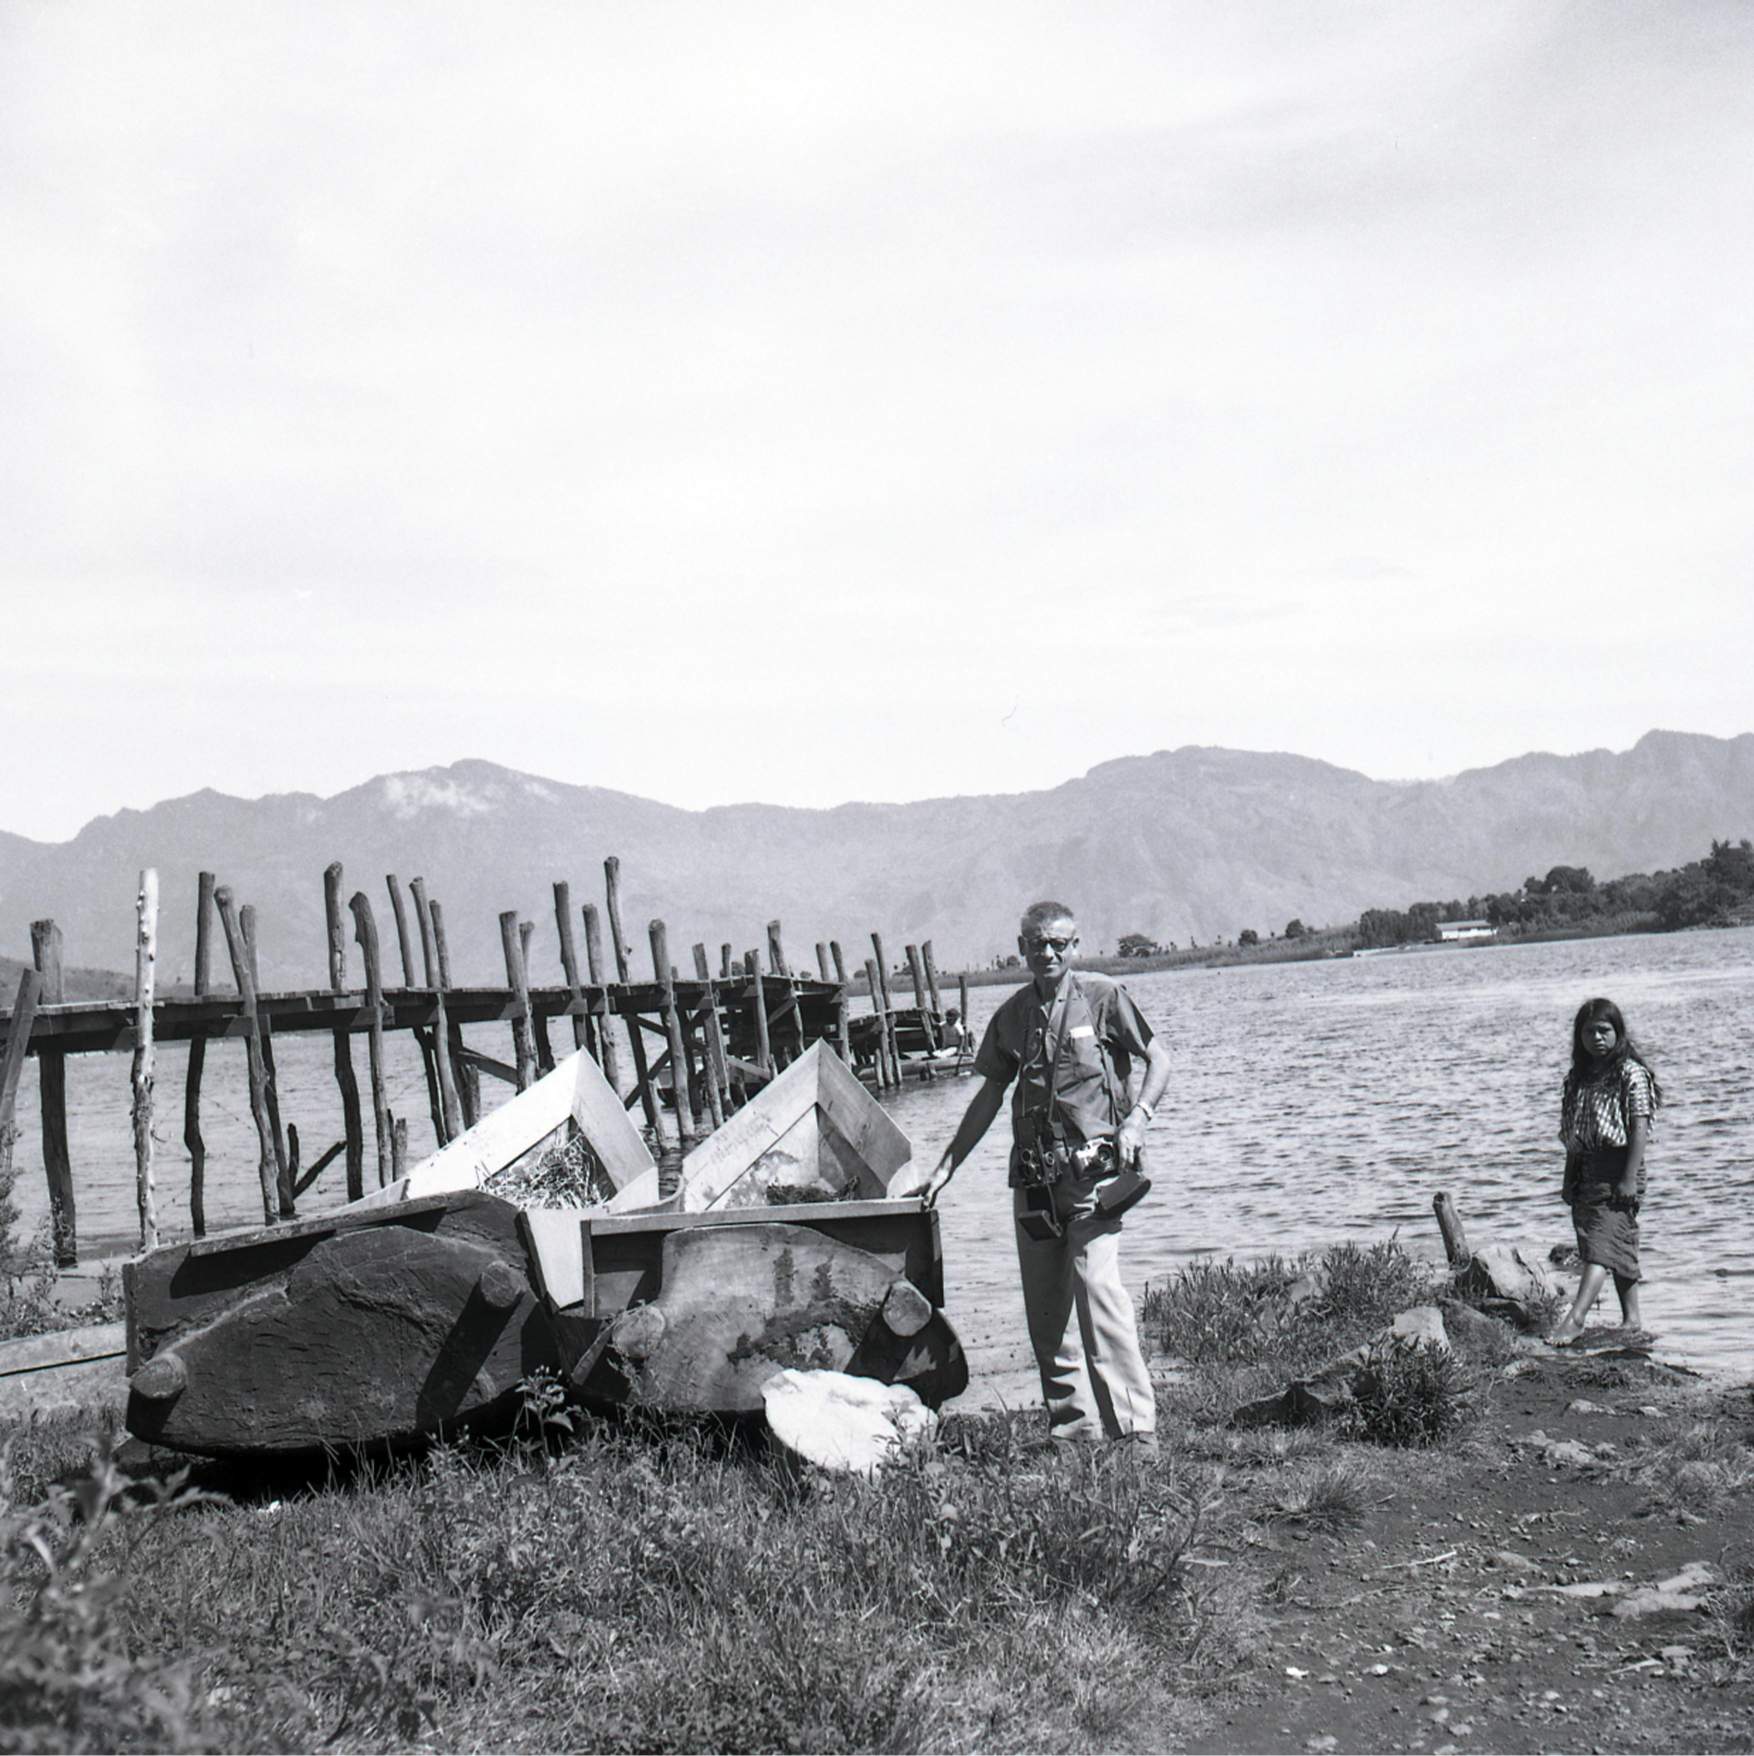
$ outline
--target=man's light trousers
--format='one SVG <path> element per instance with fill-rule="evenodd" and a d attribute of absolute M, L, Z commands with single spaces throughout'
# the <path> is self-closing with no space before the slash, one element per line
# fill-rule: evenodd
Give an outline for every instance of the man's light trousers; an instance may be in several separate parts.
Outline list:
<path fill-rule="evenodd" d="M 1133 1304 L 1120 1278 L 1118 1255 L 1123 1218 L 1100 1218 L 1095 1211 L 1095 1183 L 1067 1178 L 1055 1187 L 1055 1199 L 1064 1235 L 1044 1242 L 1031 1239 L 1018 1226 L 1016 1234 L 1028 1326 L 1054 1438 L 1093 1441 L 1155 1431 L 1155 1401 L 1138 1336 Z M 1021 1212 L 1023 1191 L 1014 1193 L 1014 1212 Z"/>

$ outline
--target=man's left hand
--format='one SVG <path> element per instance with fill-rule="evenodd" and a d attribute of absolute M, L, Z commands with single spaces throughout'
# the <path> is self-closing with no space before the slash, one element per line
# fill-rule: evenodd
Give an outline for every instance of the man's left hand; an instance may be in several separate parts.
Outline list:
<path fill-rule="evenodd" d="M 1146 1130 L 1144 1122 L 1129 1118 L 1120 1128 L 1116 1136 L 1117 1157 L 1123 1169 L 1135 1169 L 1140 1158 Z"/>

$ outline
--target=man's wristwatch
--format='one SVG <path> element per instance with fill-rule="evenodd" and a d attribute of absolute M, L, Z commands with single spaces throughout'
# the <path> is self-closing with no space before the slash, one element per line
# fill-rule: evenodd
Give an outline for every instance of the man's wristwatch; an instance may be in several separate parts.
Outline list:
<path fill-rule="evenodd" d="M 1142 1101 L 1138 1101 L 1133 1106 L 1133 1111 L 1142 1113 L 1147 1123 L 1154 1119 L 1154 1107 Z"/>

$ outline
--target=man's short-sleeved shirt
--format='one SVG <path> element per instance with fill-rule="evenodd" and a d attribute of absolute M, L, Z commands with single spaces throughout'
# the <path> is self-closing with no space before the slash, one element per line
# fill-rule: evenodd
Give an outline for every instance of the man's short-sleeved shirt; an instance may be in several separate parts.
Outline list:
<path fill-rule="evenodd" d="M 977 1074 L 1006 1083 L 1016 1080 L 1012 1103 L 1013 1136 L 1012 1180 L 1018 1171 L 1016 1139 L 1024 1120 L 1046 1110 L 1051 1071 L 1058 1064 L 1052 1079 L 1055 1115 L 1084 1140 L 1113 1134 L 1127 1107 L 1127 1083 L 1134 1059 L 1143 1059 L 1154 1031 L 1120 983 L 1096 972 L 1072 971 L 1064 980 L 1071 987 L 1057 1039 L 1051 1027 L 1057 998 L 1043 1003 L 1032 980 L 1004 1000 L 989 1022 L 973 1065 Z"/>

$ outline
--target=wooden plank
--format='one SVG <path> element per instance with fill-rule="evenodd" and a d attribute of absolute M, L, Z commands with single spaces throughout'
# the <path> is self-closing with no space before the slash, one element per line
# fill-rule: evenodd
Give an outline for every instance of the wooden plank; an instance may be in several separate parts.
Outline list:
<path fill-rule="evenodd" d="M 77 1215 L 67 1127 L 65 1055 L 45 1047 L 38 1051 L 39 1092 L 44 1170 L 47 1186 L 55 1264 L 59 1268 L 77 1265 Z M 32 960 L 42 980 L 42 1000 L 51 1005 L 65 1001 L 62 934 L 51 918 L 31 922 Z"/>

